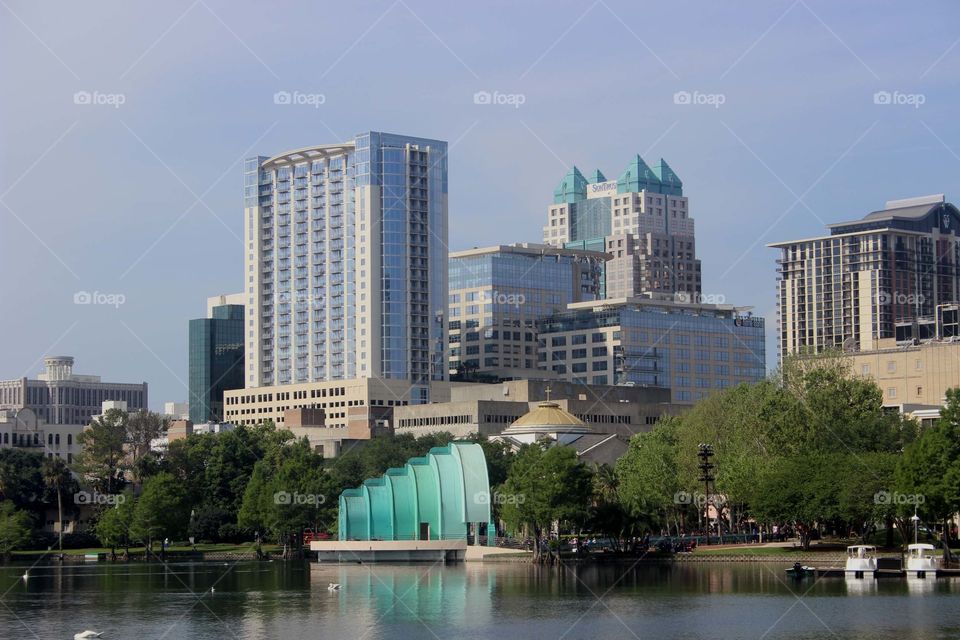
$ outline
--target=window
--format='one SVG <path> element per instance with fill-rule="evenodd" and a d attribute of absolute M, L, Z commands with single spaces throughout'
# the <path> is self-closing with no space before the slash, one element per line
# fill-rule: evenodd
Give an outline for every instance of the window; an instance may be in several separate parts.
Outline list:
<path fill-rule="evenodd" d="M 896 371 L 896 362 L 892 360 L 887 362 L 887 372 L 890 373 L 895 373 Z"/>
<path fill-rule="evenodd" d="M 897 391 L 895 387 L 891 387 L 887 389 L 887 394 L 888 398 L 896 398 L 897 396 Z"/>
<path fill-rule="evenodd" d="M 870 368 L 868 364 L 863 364 L 861 370 L 862 375 L 869 375 L 870 371 Z"/>

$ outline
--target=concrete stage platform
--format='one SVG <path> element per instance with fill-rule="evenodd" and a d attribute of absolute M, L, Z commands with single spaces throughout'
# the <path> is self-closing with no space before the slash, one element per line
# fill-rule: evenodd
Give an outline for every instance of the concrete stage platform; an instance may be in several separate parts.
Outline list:
<path fill-rule="evenodd" d="M 467 550 L 466 540 L 411 540 L 409 541 L 311 541 L 310 550 L 317 553 L 319 563 L 391 562 L 455 562 L 464 560 Z"/>

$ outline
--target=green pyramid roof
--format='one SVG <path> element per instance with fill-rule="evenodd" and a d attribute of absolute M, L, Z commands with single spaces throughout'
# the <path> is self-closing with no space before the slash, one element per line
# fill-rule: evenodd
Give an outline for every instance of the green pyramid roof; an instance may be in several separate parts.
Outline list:
<path fill-rule="evenodd" d="M 627 168 L 618 180 L 618 193 L 623 193 L 636 192 L 644 190 L 659 192 L 661 188 L 661 184 L 659 179 L 641 157 L 637 154 L 630 163 Z"/>
<path fill-rule="evenodd" d="M 576 166 L 573 166 L 564 177 L 561 182 L 555 190 L 554 199 L 555 204 L 575 202 L 586 198 L 586 190 L 587 180 Z"/>
<path fill-rule="evenodd" d="M 589 176 L 589 183 L 591 184 L 603 182 L 607 182 L 607 179 L 602 172 L 598 168 Z"/>
<path fill-rule="evenodd" d="M 658 179 L 662 183 L 663 189 L 663 193 L 671 195 L 682 195 L 682 181 L 662 157 L 658 163 L 654 165 L 653 172 Z"/>

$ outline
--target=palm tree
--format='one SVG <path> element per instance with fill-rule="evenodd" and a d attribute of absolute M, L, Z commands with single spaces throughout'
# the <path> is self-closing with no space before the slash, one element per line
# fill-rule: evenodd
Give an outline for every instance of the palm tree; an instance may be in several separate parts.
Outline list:
<path fill-rule="evenodd" d="M 603 463 L 599 464 L 593 464 L 593 499 L 594 505 L 607 504 L 616 502 L 619 484 L 614 468 L 608 464 Z"/>
<path fill-rule="evenodd" d="M 63 515 L 62 492 L 72 480 L 72 476 L 70 470 L 61 458 L 57 457 L 53 457 L 44 459 L 41 469 L 41 473 L 45 486 L 51 490 L 56 491 L 58 511 L 58 521 L 59 549 L 61 553 L 63 549 Z"/>

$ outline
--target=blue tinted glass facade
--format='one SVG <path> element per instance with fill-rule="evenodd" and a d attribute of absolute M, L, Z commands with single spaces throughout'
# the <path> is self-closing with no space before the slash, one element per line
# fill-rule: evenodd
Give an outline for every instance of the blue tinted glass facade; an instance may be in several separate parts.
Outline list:
<path fill-rule="evenodd" d="M 441 141 L 369 131 L 356 138 L 357 183 L 361 186 L 379 187 L 379 202 L 373 206 L 381 212 L 377 221 L 381 243 L 380 303 L 381 315 L 379 319 L 381 373 L 384 378 L 406 378 L 416 385 L 428 385 L 431 379 L 445 378 L 445 336 L 444 323 L 447 291 L 445 274 L 447 251 L 447 144 Z"/>
<path fill-rule="evenodd" d="M 602 354 L 612 375 L 611 384 L 670 387 L 675 402 L 691 402 L 706 396 L 712 391 L 762 379 L 765 375 L 764 318 L 736 315 L 732 310 L 694 310 L 677 307 L 625 305 L 609 309 L 578 309 L 553 315 L 540 323 L 541 367 L 553 370 L 576 382 L 593 382 L 586 378 L 587 365 L 576 361 L 580 354 L 566 348 L 574 342 L 573 332 L 593 355 Z M 607 346 L 609 350 L 592 352 L 597 345 Z"/>
<path fill-rule="evenodd" d="M 211 318 L 197 319 L 189 321 L 189 412 L 191 421 L 198 423 L 223 420 L 223 393 L 227 390 L 243 388 L 244 354 L 244 307 L 240 305 L 221 305 L 213 308 Z"/>

